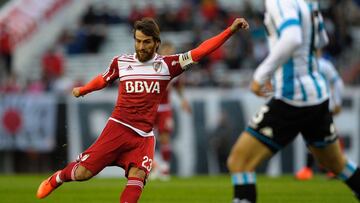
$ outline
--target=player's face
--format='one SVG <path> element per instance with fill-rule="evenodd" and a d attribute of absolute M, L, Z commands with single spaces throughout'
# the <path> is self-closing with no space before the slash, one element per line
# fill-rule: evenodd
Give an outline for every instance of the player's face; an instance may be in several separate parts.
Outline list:
<path fill-rule="evenodd" d="M 154 40 L 152 36 L 148 36 L 142 33 L 141 31 L 137 30 L 135 32 L 135 49 L 137 57 L 140 62 L 145 62 L 153 58 L 154 55 L 158 46 L 159 46 L 159 43 Z"/>

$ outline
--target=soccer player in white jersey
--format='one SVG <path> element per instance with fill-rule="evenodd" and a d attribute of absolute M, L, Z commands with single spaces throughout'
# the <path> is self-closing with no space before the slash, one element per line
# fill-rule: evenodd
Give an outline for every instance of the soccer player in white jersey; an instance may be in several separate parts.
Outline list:
<path fill-rule="evenodd" d="M 171 135 L 175 126 L 174 125 L 173 111 L 171 103 L 171 97 L 170 95 L 172 91 L 176 92 L 177 96 L 181 101 L 181 106 L 184 111 L 191 114 L 191 109 L 190 105 L 186 99 L 184 95 L 184 85 L 182 80 L 179 77 L 170 83 L 166 90 L 167 91 L 162 98 L 158 107 L 157 112 L 156 118 L 154 124 L 154 129 L 156 129 L 156 137 L 158 141 L 160 152 L 159 162 L 153 164 L 153 169 L 150 176 L 151 179 L 156 179 L 158 178 L 163 181 L 167 181 L 170 180 L 170 168 L 172 157 Z M 171 55 L 175 53 L 175 47 L 171 42 L 166 41 L 161 44 L 158 53 L 161 55 Z M 155 161 L 159 158 L 155 156 Z"/>
<path fill-rule="evenodd" d="M 321 56 L 321 51 L 319 51 L 320 53 L 318 53 L 319 57 L 318 61 L 319 69 L 320 74 L 325 78 L 328 83 L 328 85 L 330 89 L 329 108 L 331 112 L 333 115 L 337 115 L 341 112 L 342 100 L 342 95 L 344 87 L 344 85 L 343 81 L 340 76 L 333 64 L 328 60 Z"/>
<path fill-rule="evenodd" d="M 317 52 L 318 58 L 318 63 L 319 73 L 324 77 L 328 84 L 330 93 L 329 98 L 329 109 L 332 115 L 335 116 L 339 114 L 341 110 L 342 100 L 342 94 L 344 87 L 343 81 L 339 75 L 333 64 L 328 60 L 322 57 L 322 52 L 319 48 Z M 313 170 L 312 168 L 315 162 L 314 158 L 311 153 L 307 150 L 306 159 L 306 165 L 297 172 L 295 176 L 297 180 L 307 180 L 312 179 L 313 175 Z M 333 178 L 333 173 L 329 172 L 331 173 L 327 173 L 328 177 Z"/>
<path fill-rule="evenodd" d="M 327 83 L 318 71 L 317 61 L 314 53 L 314 49 L 326 45 L 326 37 L 319 11 L 314 8 L 314 4 L 309 4 L 302 0 L 265 0 L 266 13 L 264 21 L 267 28 L 270 51 L 269 54 L 256 70 L 250 88 L 256 95 L 261 96 L 267 95 L 263 88 L 272 79 L 274 95 L 258 112 L 250 121 L 248 126 L 235 143 L 228 158 L 228 168 L 231 174 L 234 191 L 233 203 L 256 203 L 256 179 L 255 170 L 260 163 L 271 156 L 291 142 L 300 132 L 312 153 L 320 164 L 335 174 L 349 186 L 358 198 L 360 194 L 360 170 L 358 166 L 344 156 L 341 152 L 334 126 L 332 116 L 329 111 Z"/>
<path fill-rule="evenodd" d="M 233 21 L 232 25 L 221 33 L 207 40 L 194 49 L 182 54 L 160 56 L 156 52 L 161 43 L 159 27 L 153 19 L 145 18 L 134 23 L 135 54 L 123 54 L 114 58 L 105 73 L 96 77 L 85 86 L 74 88 L 72 93 L 76 97 L 83 96 L 91 92 L 102 89 L 115 80 L 119 79 L 118 98 L 113 112 L 100 136 L 89 148 L 79 155 L 78 159 L 70 163 L 63 169 L 55 173 L 40 184 L 37 193 L 38 198 L 44 198 L 65 182 L 74 181 L 84 181 L 90 179 L 106 167 L 115 165 L 123 168 L 128 181 L 120 197 L 120 203 L 134 203 L 138 202 L 148 175 L 152 167 L 155 146 L 153 128 L 158 106 L 166 91 L 167 86 L 172 79 L 184 72 L 189 65 L 196 62 L 216 49 L 241 28 L 248 29 L 248 23 L 242 18 L 238 18 Z"/>

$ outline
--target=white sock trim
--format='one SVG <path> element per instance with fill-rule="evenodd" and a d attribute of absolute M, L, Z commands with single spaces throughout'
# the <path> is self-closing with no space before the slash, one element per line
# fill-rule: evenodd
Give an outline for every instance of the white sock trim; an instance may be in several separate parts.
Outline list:
<path fill-rule="evenodd" d="M 77 167 L 78 169 L 79 163 L 77 163 L 77 165 L 76 163 L 72 169 L 71 174 L 71 179 L 74 181 L 76 181 L 75 174 Z"/>
<path fill-rule="evenodd" d="M 60 177 L 61 172 L 59 173 L 57 173 L 56 178 L 56 182 L 59 184 L 63 183 L 63 182 Z"/>
<path fill-rule="evenodd" d="M 231 176 L 233 186 L 234 185 L 240 185 L 255 184 L 256 182 L 256 176 L 255 172 L 245 172 L 241 173 L 233 173 Z"/>
<path fill-rule="evenodd" d="M 357 168 L 357 166 L 353 161 L 349 160 L 348 160 L 343 170 L 338 176 L 341 180 L 345 181 L 351 177 L 355 172 Z"/>
<path fill-rule="evenodd" d="M 128 186 L 138 186 L 142 189 L 144 187 L 144 183 L 142 181 L 136 180 L 128 180 L 127 185 Z"/>

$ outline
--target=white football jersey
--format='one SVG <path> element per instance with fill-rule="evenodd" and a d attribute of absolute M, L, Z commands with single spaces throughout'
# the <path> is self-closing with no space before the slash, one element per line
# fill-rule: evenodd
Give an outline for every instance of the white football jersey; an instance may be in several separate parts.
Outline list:
<path fill-rule="evenodd" d="M 335 106 L 341 106 L 342 102 L 342 94 L 344 86 L 343 82 L 337 71 L 331 62 L 323 58 L 319 58 L 318 60 L 319 64 L 319 71 L 326 80 L 330 89 L 329 91 L 330 93 L 329 98 L 330 96 L 329 103 L 329 107 L 331 112 L 333 110 Z"/>

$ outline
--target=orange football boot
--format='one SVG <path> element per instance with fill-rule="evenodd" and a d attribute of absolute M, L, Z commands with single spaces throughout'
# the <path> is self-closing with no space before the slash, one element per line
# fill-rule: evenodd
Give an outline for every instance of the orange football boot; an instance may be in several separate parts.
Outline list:
<path fill-rule="evenodd" d="M 60 170 L 56 172 L 51 176 L 42 182 L 38 188 L 36 196 L 38 197 L 36 198 L 42 199 L 46 197 L 54 190 L 62 184 L 62 183 L 59 184 L 55 187 L 51 185 L 50 181 L 52 178 L 56 178 L 56 176 L 62 171 Z"/>
<path fill-rule="evenodd" d="M 336 177 L 337 176 L 333 173 L 329 171 L 329 172 L 326 173 L 326 177 L 330 179 L 335 179 Z"/>
<path fill-rule="evenodd" d="M 313 178 L 313 173 L 312 169 L 308 167 L 305 167 L 303 168 L 299 171 L 297 172 L 295 177 L 297 178 L 295 179 L 302 180 L 309 180 Z"/>

